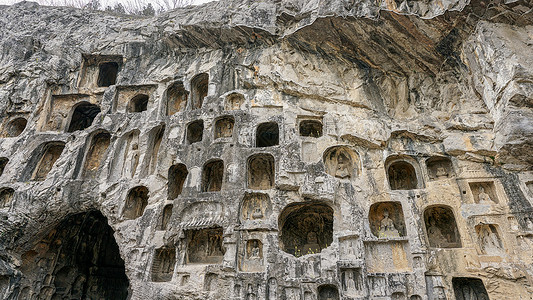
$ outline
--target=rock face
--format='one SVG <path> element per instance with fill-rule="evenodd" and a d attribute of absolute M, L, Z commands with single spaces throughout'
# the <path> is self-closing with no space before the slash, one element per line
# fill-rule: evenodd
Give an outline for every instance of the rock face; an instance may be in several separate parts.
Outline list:
<path fill-rule="evenodd" d="M 533 9 L 530 1 L 397 1 L 299 0 L 277 1 L 225 0 L 177 10 L 150 19 L 57 7 L 42 7 L 30 1 L 0 8 L 0 298 L 5 299 L 405 299 L 533 299 Z"/>

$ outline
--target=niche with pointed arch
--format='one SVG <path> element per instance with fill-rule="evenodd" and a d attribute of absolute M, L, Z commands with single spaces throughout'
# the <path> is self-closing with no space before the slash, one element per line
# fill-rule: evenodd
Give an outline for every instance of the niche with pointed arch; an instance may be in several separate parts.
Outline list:
<path fill-rule="evenodd" d="M 327 204 L 320 202 L 300 202 L 287 205 L 279 215 L 278 226 L 280 228 L 279 237 L 279 243 L 281 250 L 298 257 L 303 255 L 320 253 L 324 249 L 331 245 L 333 238 L 333 209 Z"/>

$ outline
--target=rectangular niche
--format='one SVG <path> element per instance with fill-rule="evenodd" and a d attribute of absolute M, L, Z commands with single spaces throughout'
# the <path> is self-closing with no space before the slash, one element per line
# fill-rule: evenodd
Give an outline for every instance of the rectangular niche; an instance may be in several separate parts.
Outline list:
<path fill-rule="evenodd" d="M 366 296 L 366 291 L 363 278 L 363 272 L 361 268 L 341 268 L 340 271 L 341 283 L 343 294 L 350 297 L 362 297 Z"/>
<path fill-rule="evenodd" d="M 107 87 L 116 84 L 117 78 L 123 64 L 123 57 L 120 55 L 104 55 L 82 54 L 82 61 L 80 77 L 78 83 L 78 87 L 83 88 L 88 88 Z"/>
<path fill-rule="evenodd" d="M 495 204 L 499 203 L 494 182 L 470 182 L 469 185 L 472 195 L 474 199 L 474 203 L 479 204 Z"/>
<path fill-rule="evenodd" d="M 161 249 L 156 249 L 153 260 L 152 267 L 152 281 L 157 282 L 162 282 L 171 281 L 173 276 L 174 268 L 176 261 L 176 253 L 175 248 L 159 248 Z"/>
<path fill-rule="evenodd" d="M 113 112 L 124 113 L 128 112 L 132 113 L 144 111 L 150 108 L 154 98 L 153 94 L 157 87 L 156 85 L 130 85 L 126 86 L 117 86 L 116 93 L 113 105 Z"/>
<path fill-rule="evenodd" d="M 264 271 L 264 258 L 263 260 L 264 247 L 262 241 L 259 239 L 254 238 L 250 238 L 242 242 L 241 249 L 239 256 L 239 267 L 240 271 L 245 272 L 260 272 Z"/>
<path fill-rule="evenodd" d="M 407 241 L 390 241 L 386 242 L 365 242 L 365 254 L 367 265 L 368 273 L 386 273 L 409 272 L 411 269 L 407 255 L 409 244 Z"/>
<path fill-rule="evenodd" d="M 186 262 L 188 264 L 218 264 L 222 263 L 224 252 L 222 245 L 223 237 L 223 231 L 222 227 L 218 227 L 214 228 L 196 229 L 187 230 L 185 234 L 187 243 Z"/>
<path fill-rule="evenodd" d="M 83 103 L 99 106 L 103 95 L 72 94 L 64 94 L 62 95 L 52 95 L 49 106 L 45 107 L 41 115 L 40 124 L 40 131 L 67 131 L 68 127 L 74 112 L 74 108 Z"/>
<path fill-rule="evenodd" d="M 371 297 L 385 297 L 388 295 L 387 286 L 388 288 L 387 281 L 387 280 L 385 276 L 377 275 L 369 275 L 368 278 L 369 292 Z"/>

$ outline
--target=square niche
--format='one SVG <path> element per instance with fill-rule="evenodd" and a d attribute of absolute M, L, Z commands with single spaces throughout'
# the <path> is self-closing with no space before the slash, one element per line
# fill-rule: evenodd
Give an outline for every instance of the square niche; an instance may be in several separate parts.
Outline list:
<path fill-rule="evenodd" d="M 497 204 L 499 203 L 494 182 L 470 182 L 469 185 L 472 195 L 474 199 L 474 203 L 479 204 Z"/>

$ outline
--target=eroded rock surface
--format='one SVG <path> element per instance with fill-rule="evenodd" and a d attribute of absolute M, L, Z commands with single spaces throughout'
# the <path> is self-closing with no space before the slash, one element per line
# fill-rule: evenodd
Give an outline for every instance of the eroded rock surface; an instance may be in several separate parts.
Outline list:
<path fill-rule="evenodd" d="M 125 16 L 22 2 L 12 6 L 0 6 L 0 299 L 410 299 L 533 299 L 533 42 L 533 4 L 529 1 L 393 1 L 303 0 L 277 1 L 223 0 L 202 6 L 183 8 L 151 18 Z"/>

